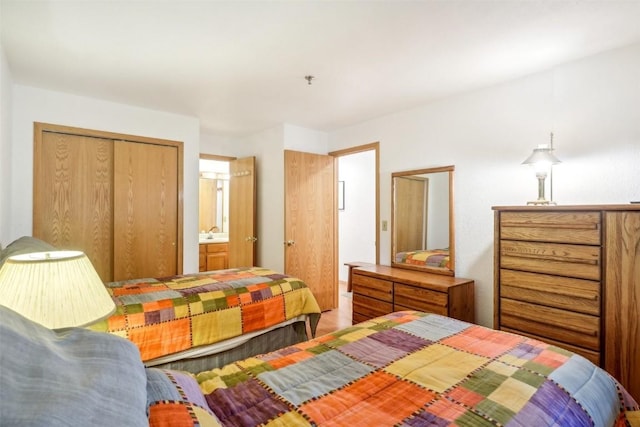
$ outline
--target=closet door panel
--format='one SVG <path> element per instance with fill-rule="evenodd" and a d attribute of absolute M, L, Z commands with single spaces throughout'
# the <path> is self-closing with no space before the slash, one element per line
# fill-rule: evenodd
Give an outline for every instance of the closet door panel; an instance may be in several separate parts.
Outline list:
<path fill-rule="evenodd" d="M 178 202 L 178 147 L 120 141 L 115 141 L 114 149 L 114 280 L 122 280 L 147 277 L 161 277 L 177 274 Z"/>
<path fill-rule="evenodd" d="M 85 252 L 103 281 L 111 281 L 113 276 L 112 263 L 112 177 L 113 164 L 111 140 L 95 137 L 45 131 L 36 140 L 34 148 L 34 202 L 33 235 L 61 249 L 78 250 Z"/>

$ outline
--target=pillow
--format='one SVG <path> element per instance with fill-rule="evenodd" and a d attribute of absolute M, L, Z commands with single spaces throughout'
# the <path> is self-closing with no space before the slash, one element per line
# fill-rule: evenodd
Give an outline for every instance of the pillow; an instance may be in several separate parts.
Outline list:
<path fill-rule="evenodd" d="M 53 331 L 31 321 L 0 304 L 0 341 L 2 348 L 0 355 L 0 375 L 2 382 L 0 390 L 1 425 L 39 426 L 148 426 L 146 387 L 146 374 L 137 349 L 130 341 L 110 334 L 75 328 Z"/>
<path fill-rule="evenodd" d="M 41 240 L 31 236 L 24 236 L 9 244 L 5 249 L 0 252 L 0 267 L 2 266 L 7 258 L 11 256 L 35 252 L 40 252 L 57 250 L 57 248 Z"/>

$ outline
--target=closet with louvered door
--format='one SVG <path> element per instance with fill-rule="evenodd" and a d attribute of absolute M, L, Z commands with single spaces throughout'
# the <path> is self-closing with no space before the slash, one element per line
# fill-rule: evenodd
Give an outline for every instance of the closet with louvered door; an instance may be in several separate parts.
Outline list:
<path fill-rule="evenodd" d="M 182 184 L 180 176 L 182 157 L 182 143 L 177 142 L 37 123 L 35 127 L 34 166 L 34 202 L 33 235 L 61 249 L 76 249 L 85 252 L 104 281 L 166 276 L 182 273 L 182 233 L 180 192 Z"/>

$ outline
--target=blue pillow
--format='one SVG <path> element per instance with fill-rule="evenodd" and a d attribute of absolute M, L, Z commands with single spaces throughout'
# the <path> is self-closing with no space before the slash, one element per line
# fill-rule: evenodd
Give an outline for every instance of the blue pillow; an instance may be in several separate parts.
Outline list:
<path fill-rule="evenodd" d="M 2 382 L 0 389 L 0 417 L 3 425 L 38 426 L 148 426 L 146 401 L 146 374 L 137 348 L 129 341 L 114 335 L 77 328 L 53 331 L 31 321 L 0 304 L 0 341 L 2 348 L 0 355 L 0 375 Z"/>

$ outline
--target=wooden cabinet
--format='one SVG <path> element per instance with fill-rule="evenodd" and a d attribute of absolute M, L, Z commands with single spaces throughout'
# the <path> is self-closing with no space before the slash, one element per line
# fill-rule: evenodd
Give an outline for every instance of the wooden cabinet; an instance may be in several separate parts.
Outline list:
<path fill-rule="evenodd" d="M 495 207 L 495 223 L 494 326 L 498 329 L 510 331 L 549 342 L 579 354 L 603 367 L 617 378 L 636 398 L 640 398 L 640 322 L 638 316 L 640 305 L 640 205 L 587 205 L 583 206 L 543 206 Z"/>
<path fill-rule="evenodd" d="M 220 270 L 229 268 L 228 255 L 228 243 L 208 243 L 206 244 L 200 244 L 199 253 L 199 271 L 205 271 Z"/>
<path fill-rule="evenodd" d="M 353 324 L 395 311 L 406 310 L 415 310 L 429 312 L 443 315 L 470 322 L 474 322 L 474 281 L 472 280 L 379 265 L 369 265 L 352 269 L 353 313 Z"/>

